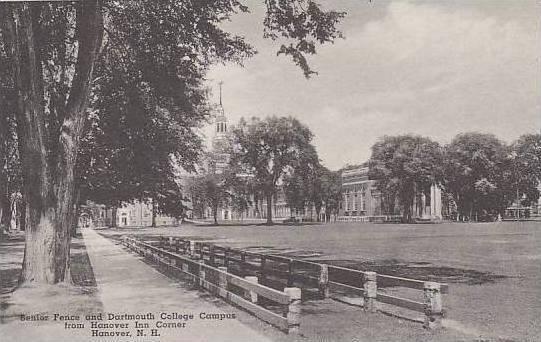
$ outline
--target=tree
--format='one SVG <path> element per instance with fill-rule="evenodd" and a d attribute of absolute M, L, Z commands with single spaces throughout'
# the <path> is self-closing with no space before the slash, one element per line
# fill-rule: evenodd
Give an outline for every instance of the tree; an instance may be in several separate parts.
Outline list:
<path fill-rule="evenodd" d="M 521 204 L 528 206 L 536 202 L 539 198 L 539 192 L 538 187 L 541 183 L 541 134 L 528 134 L 522 136 L 510 146 L 511 151 L 508 155 L 513 160 L 510 166 L 512 178 L 513 190 L 517 192 L 516 196 L 522 199 Z"/>
<path fill-rule="evenodd" d="M 17 94 L 16 115 L 20 153 L 23 166 L 24 196 L 27 203 L 27 222 L 25 250 L 21 282 L 57 283 L 69 279 L 69 228 L 73 218 L 74 170 L 92 79 L 94 66 L 101 44 L 103 25 L 103 18 L 99 0 L 78 2 L 71 16 L 60 22 L 48 19 L 58 13 L 46 4 L 16 3 L 2 4 L 2 36 L 8 59 L 8 65 L 12 70 L 14 88 Z M 76 62 L 66 67 L 73 67 L 73 77 L 64 103 L 57 103 L 48 95 L 51 91 L 51 84 L 48 79 L 48 66 L 54 67 L 56 61 L 49 57 L 53 49 L 66 43 L 49 46 L 53 38 L 58 38 L 53 29 L 63 25 L 72 29 L 69 39 L 77 38 L 77 51 L 70 54 L 77 55 Z M 47 37 L 44 32 L 51 33 Z"/>
<path fill-rule="evenodd" d="M 20 158 L 23 166 L 23 195 L 27 203 L 27 233 L 21 282 L 57 283 L 69 280 L 69 261 L 70 229 L 75 221 L 77 184 L 76 166 L 90 103 L 95 107 L 101 100 L 100 90 L 112 85 L 121 94 L 112 94 L 120 107 L 140 103 L 145 104 L 145 110 L 164 109 L 169 113 L 186 113 L 184 118 L 200 121 L 199 109 L 207 102 L 201 84 L 209 65 L 216 62 L 239 61 L 253 54 L 253 50 L 242 38 L 230 35 L 219 28 L 219 24 L 237 11 L 247 11 L 246 7 L 236 0 L 196 1 L 167 0 L 161 1 L 130 1 L 86 0 L 75 2 L 29 2 L 0 4 L 2 47 L 8 61 L 0 67 L 10 69 L 17 100 L 16 112 Z M 311 74 L 304 55 L 315 53 L 315 44 L 329 42 L 340 35 L 335 26 L 344 13 L 321 10 L 319 6 L 309 0 L 285 1 L 267 0 L 266 36 L 273 39 L 281 36 L 294 42 L 279 51 L 291 56 L 306 74 Z M 130 86 L 117 88 L 115 82 Z"/>
<path fill-rule="evenodd" d="M 175 217 L 181 217 L 185 209 L 182 203 L 183 199 L 177 167 L 181 166 L 185 169 L 192 169 L 200 147 L 200 142 L 191 127 L 177 123 L 168 112 L 157 110 L 144 110 L 144 106 L 132 105 L 125 110 L 128 112 L 104 110 L 100 116 L 90 116 L 90 126 L 83 140 L 79 155 L 80 162 L 78 171 L 81 194 L 81 202 L 88 200 L 115 207 L 122 203 L 135 200 L 152 203 L 154 214 L 160 213 Z"/>
<path fill-rule="evenodd" d="M 231 206 L 231 210 L 241 214 L 241 220 L 244 213 L 248 210 L 250 205 L 254 204 L 254 187 L 253 180 L 250 176 L 241 174 L 236 174 L 233 169 L 226 173 L 226 178 L 225 182 L 228 189 L 229 195 L 229 203 Z"/>
<path fill-rule="evenodd" d="M 283 188 L 286 202 L 289 207 L 291 215 L 292 217 L 298 211 L 304 213 L 304 210 L 309 199 L 309 192 L 308 188 L 309 184 L 302 173 L 294 171 L 292 174 L 285 174 L 283 181 Z"/>
<path fill-rule="evenodd" d="M 253 175 L 255 182 L 259 183 L 266 199 L 267 211 L 267 224 L 272 224 L 272 204 L 276 191 L 276 187 L 286 173 L 291 173 L 304 160 L 315 153 L 315 148 L 311 145 L 312 133 L 308 128 L 292 117 L 268 117 L 263 120 L 252 118 L 250 122 L 243 121 L 233 130 L 234 140 L 232 151 L 231 163 L 233 169 L 240 169 L 249 174 Z"/>
<path fill-rule="evenodd" d="M 4 110 L 0 112 L 0 238 L 4 231 L 10 227 L 12 216 L 13 197 L 21 190 L 21 175 L 20 160 L 18 155 L 17 138 L 15 131 L 14 113 L 13 94 L 4 86 L 0 79 L 0 106 L 4 106 Z"/>
<path fill-rule="evenodd" d="M 11 117 L 5 116 L 0 116 L 0 235 L 11 226 L 13 202 L 21 190 L 22 185 L 20 160 L 18 155 L 17 140 L 14 123 Z M 0 101 L 1 106 L 2 101 Z"/>
<path fill-rule="evenodd" d="M 324 167 L 322 167 L 321 171 L 320 180 L 321 188 L 320 192 L 322 201 L 324 206 L 325 218 L 326 222 L 330 221 L 332 216 L 336 217 L 338 215 L 339 207 L 342 195 L 342 188 L 341 190 L 342 183 L 341 176 L 340 172 L 335 171 L 331 171 Z"/>
<path fill-rule="evenodd" d="M 477 220 L 481 216 L 493 215 L 501 213 L 514 197 L 512 192 L 513 162 L 509 157 L 509 151 L 504 143 L 491 134 L 471 132 L 457 135 L 446 148 L 445 159 L 445 187 L 452 195 L 456 203 L 459 215 Z"/>
<path fill-rule="evenodd" d="M 218 174 L 207 174 L 202 178 L 203 184 L 203 195 L 206 201 L 208 206 L 211 208 L 214 221 L 214 224 L 218 224 L 217 218 L 218 208 L 225 205 L 228 201 L 230 197 L 228 190 L 228 186 L 225 180 L 222 175 Z"/>
<path fill-rule="evenodd" d="M 20 161 L 18 150 L 18 141 L 16 131 L 15 115 L 16 109 L 16 95 L 14 91 L 11 75 L 11 70 L 4 67 L 0 67 L 0 239 L 5 229 L 9 229 L 12 216 L 13 201 L 21 190 L 22 183 Z M 0 42 L 0 66 L 8 64 L 7 52 L 4 46 Z M 2 31 L 0 28 L 0 41 L 2 41 Z"/>
<path fill-rule="evenodd" d="M 383 197 L 397 198 L 402 208 L 403 219 L 408 222 L 412 220 L 414 212 L 412 212 L 414 197 L 428 191 L 432 185 L 441 183 L 443 179 L 443 170 L 442 166 L 443 152 L 438 143 L 424 137 L 407 135 L 399 136 L 385 136 L 372 146 L 372 152 L 369 164 L 369 178 L 376 180 L 376 187 L 382 193 Z"/>
<path fill-rule="evenodd" d="M 292 168 L 285 173 L 282 184 L 284 190 L 286 201 L 290 208 L 291 214 L 297 210 L 304 213 L 306 207 L 311 209 L 314 205 L 318 216 L 322 205 L 321 194 L 320 172 L 322 167 L 319 162 L 316 150 L 312 145 L 308 145 L 306 149 L 300 151 L 299 158 Z"/>

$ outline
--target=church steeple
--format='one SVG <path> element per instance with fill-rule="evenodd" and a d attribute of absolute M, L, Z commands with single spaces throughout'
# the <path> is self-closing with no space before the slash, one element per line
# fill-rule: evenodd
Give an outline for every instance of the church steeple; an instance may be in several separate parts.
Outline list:
<path fill-rule="evenodd" d="M 219 81 L 219 107 L 215 117 L 215 133 L 212 142 L 212 149 L 211 153 L 216 173 L 222 173 L 229 163 L 229 155 L 227 151 L 229 150 L 229 140 L 227 131 L 228 127 L 227 126 L 228 122 L 223 105 L 222 88 L 223 82 Z"/>
<path fill-rule="evenodd" d="M 223 110 L 222 97 L 222 89 L 223 81 L 220 81 L 219 84 L 219 101 L 221 109 Z"/>
<path fill-rule="evenodd" d="M 223 107 L 222 96 L 222 89 L 223 81 L 221 81 L 217 84 L 219 84 L 219 111 L 216 117 L 216 128 L 215 132 L 216 136 L 221 136 L 227 133 L 227 119 L 225 115 L 225 111 Z"/>

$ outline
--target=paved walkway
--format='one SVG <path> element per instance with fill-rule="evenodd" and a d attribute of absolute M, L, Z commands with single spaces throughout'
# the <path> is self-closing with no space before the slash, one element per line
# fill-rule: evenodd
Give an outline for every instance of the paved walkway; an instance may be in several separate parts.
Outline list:
<path fill-rule="evenodd" d="M 105 313 L 140 315 L 154 314 L 155 320 L 136 320 L 142 323 L 149 323 L 149 329 L 145 329 L 146 337 L 136 337 L 136 331 L 133 320 L 124 321 L 120 320 L 108 321 L 104 320 L 103 323 L 129 323 L 130 329 L 117 329 L 113 331 L 131 331 L 130 341 L 157 341 L 161 342 L 174 341 L 202 341 L 206 342 L 219 341 L 270 341 L 259 333 L 235 319 L 211 320 L 199 318 L 201 313 L 232 314 L 239 311 L 226 305 L 217 306 L 199 297 L 197 291 L 189 291 L 176 282 L 163 275 L 153 268 L 142 261 L 140 257 L 123 249 L 121 245 L 116 245 L 113 241 L 103 237 L 93 230 L 89 229 L 83 229 L 83 235 L 98 287 L 99 296 L 104 308 Z M 168 323 L 181 323 L 186 321 L 175 319 L 160 319 L 161 313 L 174 314 L 193 314 L 194 318 L 186 322 L 186 326 L 182 328 L 164 328 L 158 329 L 159 337 L 151 337 L 151 328 L 156 328 L 156 324 L 160 321 Z M 116 337 L 111 341 L 127 340 Z M 100 340 L 109 341 L 105 338 Z"/>

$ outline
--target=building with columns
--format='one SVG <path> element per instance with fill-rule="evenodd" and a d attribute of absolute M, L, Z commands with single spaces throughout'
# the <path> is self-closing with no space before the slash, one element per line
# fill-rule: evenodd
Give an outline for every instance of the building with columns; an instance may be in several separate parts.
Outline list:
<path fill-rule="evenodd" d="M 364 165 L 348 168 L 342 170 L 342 201 L 339 213 L 339 217 L 362 217 L 383 215 L 381 208 L 380 194 L 374 187 L 374 181 L 368 178 L 368 167 Z"/>
<path fill-rule="evenodd" d="M 359 165 L 349 166 L 342 170 L 342 198 L 338 218 L 339 221 L 356 221 L 367 222 L 400 220 L 401 214 L 398 204 L 394 206 L 394 212 L 384 212 L 382 204 L 382 197 L 380 192 L 375 186 L 376 181 L 369 178 L 369 172 L 368 163 Z M 413 201 L 412 212 L 415 219 L 426 220 L 442 220 L 442 197 L 441 188 L 436 185 L 432 185 L 429 190 L 430 191 L 413 194 Z"/>

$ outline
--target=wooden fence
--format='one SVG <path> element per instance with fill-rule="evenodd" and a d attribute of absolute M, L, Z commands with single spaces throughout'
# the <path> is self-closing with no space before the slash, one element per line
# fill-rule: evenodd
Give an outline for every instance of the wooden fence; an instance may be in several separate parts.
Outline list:
<path fill-rule="evenodd" d="M 123 244 L 143 256 L 157 263 L 162 270 L 174 276 L 183 274 L 190 277 L 195 285 L 212 293 L 244 309 L 259 318 L 275 326 L 288 333 L 297 332 L 299 327 L 301 293 L 299 288 L 289 287 L 281 291 L 259 284 L 257 278 L 251 277 L 244 278 L 228 272 L 227 267 L 213 267 L 215 260 L 220 257 L 212 252 L 213 247 L 205 252 L 204 248 L 199 248 L 200 255 L 206 255 L 213 261 L 211 265 L 207 265 L 201 256 L 195 260 L 178 253 L 182 252 L 195 251 L 193 243 L 176 241 L 173 245 L 169 244 L 167 250 L 163 249 L 164 245 L 157 246 L 124 236 Z M 273 311 L 258 304 L 262 301 L 273 303 Z"/>
<path fill-rule="evenodd" d="M 304 294 L 325 298 L 340 299 L 340 294 L 347 293 L 359 296 L 358 305 L 362 306 L 367 312 L 383 311 L 377 303 L 378 302 L 410 310 L 424 314 L 423 326 L 431 329 L 441 326 L 441 320 L 443 316 L 442 294 L 448 293 L 448 285 L 443 283 L 416 280 L 407 278 L 386 275 L 297 259 L 277 255 L 257 253 L 215 245 L 210 243 L 200 242 L 172 237 L 161 237 L 158 244 L 160 248 L 179 253 L 184 253 L 195 259 L 203 260 L 210 265 L 227 267 L 228 271 L 242 277 L 250 277 L 261 284 L 280 290 L 295 287 L 300 288 Z M 377 287 L 400 287 L 418 290 L 418 300 L 414 300 L 384 293 Z"/>

